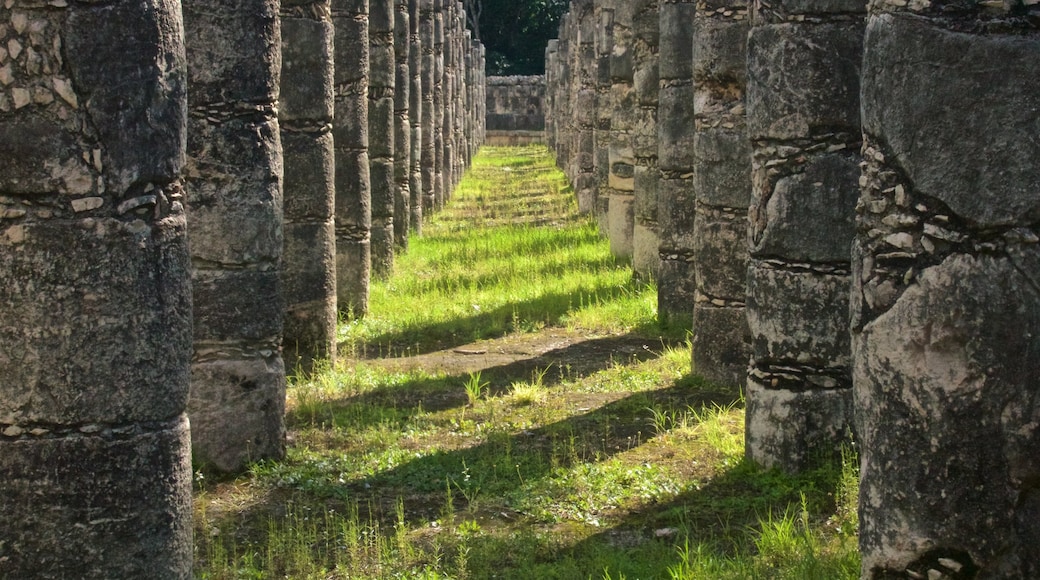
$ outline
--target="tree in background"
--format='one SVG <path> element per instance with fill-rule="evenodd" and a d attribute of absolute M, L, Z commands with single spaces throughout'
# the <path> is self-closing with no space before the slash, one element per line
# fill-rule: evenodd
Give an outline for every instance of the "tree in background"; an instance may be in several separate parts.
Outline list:
<path fill-rule="evenodd" d="M 543 74 L 545 49 L 549 40 L 556 37 L 559 20 L 568 8 L 568 0 L 463 0 L 474 37 L 482 40 L 487 49 L 487 75 L 528 75 Z"/>

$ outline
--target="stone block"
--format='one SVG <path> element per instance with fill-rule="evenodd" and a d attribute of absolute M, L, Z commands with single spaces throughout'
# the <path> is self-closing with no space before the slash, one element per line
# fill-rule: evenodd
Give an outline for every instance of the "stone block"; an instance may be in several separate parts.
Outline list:
<path fill-rule="evenodd" d="M 693 345 L 692 352 L 692 368 L 694 373 L 718 385 L 733 387 L 742 387 L 746 381 L 749 361 L 749 336 L 745 310 L 743 306 L 718 307 L 710 303 L 696 302 L 692 310 Z"/>
<path fill-rule="evenodd" d="M 673 250 L 682 249 L 689 251 L 693 249 L 695 241 L 695 228 L 696 206 L 695 192 L 691 180 L 663 178 L 658 183 L 658 214 L 659 224 L 662 236 L 662 252 Z"/>
<path fill-rule="evenodd" d="M 767 139 L 795 139 L 831 131 L 836 127 L 859 127 L 859 83 L 863 40 L 862 24 L 842 21 L 807 25 L 794 23 L 753 27 L 748 38 L 748 76 L 755 81 L 748 84 L 747 101 L 747 120 L 749 135 L 752 140 Z"/>
<path fill-rule="evenodd" d="M 635 274 L 644 278 L 652 278 L 656 280 L 659 272 L 660 259 L 659 250 L 660 241 L 656 226 L 652 223 L 642 223 L 637 220 L 634 224 L 633 231 L 633 270 Z"/>
<path fill-rule="evenodd" d="M 747 39 L 749 28 L 748 20 L 721 19 L 700 17 L 695 20 L 693 33 L 692 64 L 692 77 L 703 83 L 710 79 L 715 83 L 745 86 L 747 82 Z"/>
<path fill-rule="evenodd" d="M 281 18 L 282 40 L 281 48 L 282 68 L 279 101 L 279 119 L 281 123 L 329 119 L 333 117 L 334 94 L 331 62 L 334 30 L 330 21 L 299 18 Z"/>
<path fill-rule="evenodd" d="M 610 249 L 612 254 L 620 258 L 631 259 L 633 255 L 634 211 L 634 195 L 611 193 L 609 197 L 608 222 L 608 237 L 610 241 Z"/>
<path fill-rule="evenodd" d="M 693 155 L 695 164 L 692 187 L 697 194 L 698 202 L 711 207 L 721 207 L 746 210 L 751 201 L 751 147 L 744 133 L 726 129 L 705 129 L 694 133 Z"/>
<path fill-rule="evenodd" d="M 803 172 L 780 179 L 767 199 L 757 199 L 752 211 L 751 248 L 753 254 L 764 256 L 782 256 L 793 261 L 826 262 L 844 262 L 849 260 L 855 229 L 854 219 L 856 202 L 859 192 L 855 185 L 859 176 L 858 156 L 850 154 L 833 154 L 812 158 L 805 164 Z"/>
<path fill-rule="evenodd" d="M 309 133 L 288 133 L 283 131 L 282 138 L 284 166 L 283 193 L 283 214 L 286 221 L 295 220 L 323 220 L 333 215 L 335 194 L 334 187 L 334 159 L 333 138 L 330 132 L 317 135 Z"/>
<path fill-rule="evenodd" d="M 194 331 L 196 343 L 245 341 L 259 343 L 277 348 L 281 335 L 281 313 L 284 307 L 281 291 L 279 273 L 274 270 L 204 270 L 196 269 L 192 276 L 195 320 Z"/>
<path fill-rule="evenodd" d="M 700 212 L 696 217 L 694 226 L 695 236 L 693 251 L 693 260 L 696 265 L 698 292 L 710 298 L 743 302 L 746 289 L 748 266 L 748 257 L 746 237 L 747 231 L 746 219 L 741 216 Z"/>
<path fill-rule="evenodd" d="M 752 260 L 748 272 L 747 315 L 752 337 L 753 356 L 757 364 L 793 364 L 811 366 L 822 369 L 847 368 L 850 364 L 848 321 L 850 281 L 848 276 L 770 267 Z"/>

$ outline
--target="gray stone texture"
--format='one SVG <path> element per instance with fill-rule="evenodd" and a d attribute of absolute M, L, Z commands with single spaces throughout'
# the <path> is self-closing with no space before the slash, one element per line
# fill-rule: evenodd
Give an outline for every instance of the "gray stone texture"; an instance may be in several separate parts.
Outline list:
<path fill-rule="evenodd" d="M 657 218 L 660 238 L 658 276 L 658 317 L 663 322 L 688 326 L 691 322 L 695 295 L 694 246 L 694 223 L 696 198 L 694 186 L 694 134 L 693 36 L 696 4 L 691 0 L 661 0 L 659 11 L 660 41 L 659 50 L 658 157 L 659 170 Z"/>
<path fill-rule="evenodd" d="M 372 275 L 379 278 L 386 278 L 392 273 L 394 252 L 395 162 L 395 86 L 396 68 L 394 48 L 394 0 L 369 0 L 369 72 L 368 99 L 369 153 L 371 196 L 371 245 Z"/>
<path fill-rule="evenodd" d="M 0 75 L 0 309 L 0 512 L 5 515 L 0 537 L 0 575 L 11 578 L 121 578 L 138 577 L 191 578 L 192 560 L 190 447 L 185 412 L 189 390 L 191 337 L 190 269 L 181 175 L 185 161 L 186 60 L 180 6 L 176 2 L 52 5 L 7 2 L 0 10 Z"/>
<path fill-rule="evenodd" d="M 614 10 L 617 0 L 594 0 L 594 18 L 596 26 L 595 39 L 595 52 L 596 64 L 595 73 L 596 101 L 595 108 L 594 155 L 595 197 L 593 210 L 599 224 L 600 231 L 606 233 L 609 226 L 608 222 L 610 193 L 609 187 L 610 165 L 610 149 L 613 107 L 612 99 L 610 65 L 614 41 Z"/>
<path fill-rule="evenodd" d="M 284 425 L 285 371 L 281 354 L 283 305 L 280 276 L 282 249 L 282 150 L 276 113 L 281 62 L 279 4 L 273 0 L 245 0 L 232 4 L 207 0 L 183 2 L 189 79 L 186 183 L 194 301 L 194 351 L 189 409 L 194 463 L 229 472 L 240 470 L 252 461 L 284 456 Z"/>
<path fill-rule="evenodd" d="M 394 131 L 394 247 L 401 250 L 407 249 L 411 218 L 411 180 L 412 162 L 411 158 L 413 144 L 411 132 L 412 126 L 410 119 L 411 95 L 411 24 L 408 0 L 394 0 L 395 13 L 394 20 L 394 52 L 395 56 Z"/>
<path fill-rule="evenodd" d="M 636 164 L 633 135 L 639 121 L 639 110 L 638 97 L 634 85 L 635 60 L 634 55 L 634 17 L 636 6 L 633 2 L 618 2 L 615 8 L 613 22 L 613 46 L 610 59 L 612 117 L 610 130 L 608 190 L 609 194 L 608 217 L 608 234 L 611 252 L 616 256 L 629 259 L 633 258 L 635 164 Z"/>
<path fill-rule="evenodd" d="M 1036 386 L 1040 371 L 1040 251 L 1038 231 L 1040 132 L 1040 33 L 1037 29 L 1037 6 L 964 4 L 956 14 L 921 2 L 903 8 L 875 1 L 867 27 L 863 73 L 864 164 L 853 265 L 852 319 L 856 425 L 861 449 L 860 547 L 863 557 L 862 577 L 1033 578 L 1040 576 L 1040 404 Z"/>
<path fill-rule="evenodd" d="M 512 77 L 489 77 L 487 81 L 487 95 L 486 99 L 488 138 L 489 143 L 493 145 L 517 145 L 543 141 L 546 128 L 546 117 L 545 110 L 547 98 L 545 76 L 514 76 Z"/>
<path fill-rule="evenodd" d="M 336 352 L 335 332 L 337 320 L 335 262 L 336 256 L 334 212 L 335 190 L 334 172 L 335 166 L 332 126 L 334 106 L 333 67 L 333 31 L 328 0 L 313 2 L 281 2 L 282 58 L 279 116 L 284 165 L 283 193 L 284 237 L 282 269 L 282 287 L 285 300 L 283 358 L 286 369 L 310 371 L 315 360 L 334 360 Z"/>
<path fill-rule="evenodd" d="M 445 95 L 444 81 L 445 77 L 445 56 L 444 41 L 445 35 L 444 8 L 445 4 L 453 0 L 433 0 L 433 92 L 433 107 L 432 111 L 433 123 L 432 131 L 433 141 L 433 151 L 432 155 L 433 165 L 433 210 L 439 210 L 446 200 L 445 191 L 444 161 L 445 157 L 445 127 L 444 123 Z"/>
<path fill-rule="evenodd" d="M 741 385 L 747 374 L 749 350 L 748 325 L 740 313 L 745 302 L 748 253 L 747 234 L 747 208 L 749 204 L 751 155 L 745 124 L 745 95 L 747 83 L 747 61 L 746 44 L 749 28 L 748 8 L 744 0 L 720 0 L 698 4 L 693 26 L 692 69 L 694 101 L 693 174 L 692 187 L 696 197 L 693 231 L 694 240 L 692 260 L 695 274 L 695 293 L 693 313 L 693 365 L 702 376 L 720 384 Z"/>
<path fill-rule="evenodd" d="M 750 256 L 746 302 L 752 349 L 749 373 L 746 450 L 749 458 L 763 465 L 795 472 L 834 454 L 851 433 L 848 409 L 852 407 L 848 324 L 849 252 L 857 186 L 854 152 L 860 147 L 859 90 L 864 6 L 855 2 L 818 3 L 793 1 L 768 6 L 756 4 L 747 45 L 747 130 L 753 150 L 748 235 Z M 715 176 L 720 184 L 729 178 Z"/>
<path fill-rule="evenodd" d="M 632 135 L 633 152 L 635 160 L 633 182 L 634 201 L 633 248 L 633 269 L 636 276 L 645 279 L 656 279 L 659 272 L 659 255 L 660 237 L 658 219 L 658 185 L 660 177 L 658 165 L 658 114 L 660 21 L 658 0 L 636 0 L 633 4 L 633 85 L 637 103 L 636 120 Z"/>
<path fill-rule="evenodd" d="M 434 48 L 435 21 L 434 16 L 434 0 L 420 0 L 420 32 L 422 48 L 422 104 L 421 157 L 422 203 L 424 215 L 431 215 L 436 205 L 435 165 L 436 161 L 436 145 L 435 132 L 440 129 L 435 113 L 435 90 L 436 54 Z"/>
<path fill-rule="evenodd" d="M 332 18 L 334 30 L 334 51 L 335 105 L 333 127 L 335 166 L 336 285 L 338 309 L 349 316 L 360 317 L 367 313 L 371 267 L 371 235 L 372 209 L 369 152 L 368 96 L 369 72 L 368 0 L 332 0 Z"/>
<path fill-rule="evenodd" d="M 409 117 L 411 129 L 410 139 L 409 200 L 410 228 L 417 236 L 422 234 L 423 212 L 422 196 L 423 192 L 422 165 L 423 145 L 423 58 L 424 50 L 421 31 L 421 0 L 408 0 L 409 18 L 409 70 L 410 80 L 409 103 Z"/>

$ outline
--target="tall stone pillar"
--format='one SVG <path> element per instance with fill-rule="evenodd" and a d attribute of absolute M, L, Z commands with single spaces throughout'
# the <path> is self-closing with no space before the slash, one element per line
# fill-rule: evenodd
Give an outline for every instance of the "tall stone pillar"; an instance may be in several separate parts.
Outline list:
<path fill-rule="evenodd" d="M 613 108 L 611 66 L 614 32 L 614 7 L 617 0 L 594 0 L 594 15 L 596 30 L 595 42 L 596 46 L 596 95 L 594 143 L 595 157 L 594 155 L 596 194 L 594 212 L 601 232 L 606 236 L 609 231 L 610 169 L 610 150 Z"/>
<path fill-rule="evenodd" d="M 434 52 L 433 65 L 433 155 L 433 178 L 434 210 L 441 208 L 445 201 L 445 183 L 443 170 L 445 153 L 444 133 L 445 129 L 444 120 L 445 98 L 444 80 L 445 75 L 444 32 L 444 5 L 453 0 L 433 0 L 433 48 Z"/>
<path fill-rule="evenodd" d="M 455 162 L 453 170 L 454 174 L 454 184 L 456 188 L 462 178 L 466 155 L 466 147 L 464 130 L 466 109 L 466 83 L 465 52 L 468 45 L 468 32 L 465 25 L 465 12 L 461 1 L 457 1 L 455 13 L 456 23 L 455 46 L 455 61 L 456 73 L 455 88 L 456 92 L 455 105 Z"/>
<path fill-rule="evenodd" d="M 864 163 L 853 266 L 853 345 L 856 424 L 861 453 L 860 538 L 863 578 L 985 578 L 1024 579 L 1040 577 L 1040 317 L 1040 130 L 1040 38 L 1038 5 L 965 3 L 955 12 L 939 4 L 913 2 L 908 5 L 873 3 L 866 31 L 862 86 Z"/>
<path fill-rule="evenodd" d="M 572 113 L 570 98 L 570 61 L 569 14 L 563 14 L 559 26 L 555 76 L 556 86 L 553 108 L 556 116 L 556 156 L 557 164 L 569 179 L 570 142 Z"/>
<path fill-rule="evenodd" d="M 660 31 L 659 64 L 658 159 L 660 173 L 658 188 L 658 221 L 660 234 L 658 288 L 658 318 L 663 321 L 687 326 L 691 323 L 695 293 L 694 242 L 695 191 L 693 185 L 694 95 L 692 57 L 695 10 L 695 2 L 691 0 L 661 0 L 659 15 Z"/>
<path fill-rule="evenodd" d="M 335 106 L 333 126 L 336 192 L 335 206 L 337 295 L 339 310 L 349 316 L 360 317 L 367 313 L 371 272 L 371 237 L 372 207 L 369 159 L 368 90 L 369 65 L 368 0 L 332 0 L 332 18 L 334 29 L 334 50 Z"/>
<path fill-rule="evenodd" d="M 394 227 L 394 244 L 396 248 L 407 249 L 410 226 L 411 210 L 410 180 L 412 167 L 411 157 L 412 143 L 410 113 L 411 89 L 410 58 L 411 49 L 410 38 L 410 17 L 408 0 L 395 0 L 394 31 L 395 74 L 394 113 L 394 178 L 395 182 Z"/>
<path fill-rule="evenodd" d="M 579 212 L 591 214 L 595 211 L 597 194 L 597 180 L 595 170 L 595 142 L 597 89 L 596 80 L 597 71 L 596 50 L 596 21 L 593 0 L 575 0 L 572 4 L 572 12 L 574 16 L 577 34 L 576 53 L 578 64 L 577 79 L 578 83 L 573 89 L 576 93 L 575 97 L 576 131 L 575 139 L 577 156 L 577 174 L 574 179 L 574 188 L 577 195 Z"/>
<path fill-rule="evenodd" d="M 556 99 L 558 81 L 557 68 L 557 63 L 559 56 L 559 39 L 551 39 L 546 49 L 546 73 L 545 127 L 547 144 L 551 151 L 556 151 L 556 144 L 558 137 L 558 131 Z M 494 111 L 496 107 L 492 106 L 488 109 Z"/>
<path fill-rule="evenodd" d="M 435 110 L 435 91 L 436 55 L 434 47 L 435 29 L 435 0 L 420 0 L 420 32 L 422 48 L 422 130 L 421 157 L 422 203 L 424 215 L 431 215 L 435 209 L 436 203 L 436 144 L 435 133 L 437 129 Z"/>
<path fill-rule="evenodd" d="M 286 305 L 284 324 L 283 355 L 286 368 L 309 370 L 316 359 L 334 359 L 336 351 L 336 256 L 334 211 L 335 185 L 332 122 L 334 99 L 333 74 L 333 33 L 328 0 L 284 0 L 281 5 L 282 59 L 279 117 L 284 163 L 283 197 L 284 223 L 282 282 Z"/>
<path fill-rule="evenodd" d="M 368 93 L 369 159 L 371 186 L 371 247 L 372 275 L 379 278 L 386 278 L 392 273 L 394 253 L 394 217 L 395 195 L 394 162 L 395 140 L 395 96 L 394 13 L 394 0 L 369 0 L 369 78 Z"/>
<path fill-rule="evenodd" d="M 798 471 L 817 455 L 831 455 L 848 434 L 851 422 L 851 385 L 848 322 L 849 264 L 859 173 L 859 78 L 863 34 L 862 3 L 857 0 L 843 0 L 823 5 L 795 2 L 755 6 L 748 44 L 747 124 L 753 151 L 749 238 L 750 257 L 746 311 L 752 339 L 752 357 L 747 385 L 746 436 L 747 456 L 760 464 Z"/>
<path fill-rule="evenodd" d="M 745 0 L 726 0 L 722 5 L 698 6 L 695 17 L 693 57 L 694 113 L 694 165 L 693 188 L 696 193 L 694 236 L 695 301 L 693 311 L 693 367 L 696 373 L 716 383 L 734 386 L 743 384 L 747 377 L 750 340 L 745 309 L 748 266 L 748 208 L 750 200 L 751 150 L 745 122 L 745 99 L 747 60 L 746 46 L 749 28 L 748 9 Z M 783 227 L 802 229 L 812 222 L 791 223 Z"/>
<path fill-rule="evenodd" d="M 633 182 L 634 193 L 633 256 L 633 269 L 636 275 L 642 278 L 656 277 L 659 270 L 659 253 L 660 237 L 658 219 L 658 184 L 659 180 L 657 123 L 658 119 L 659 69 L 658 61 L 660 32 L 658 0 L 635 0 L 633 19 L 633 85 L 637 107 L 632 135 L 632 145 L 635 160 Z"/>
<path fill-rule="evenodd" d="M 0 574 L 7 578 L 192 578 L 191 471 L 186 401 L 188 396 L 191 342 L 190 260 L 188 256 L 181 175 L 185 160 L 186 71 L 180 3 L 173 1 L 104 4 L 8 3 L 0 9 L 0 75 L 0 326 L 0 514 Z"/>
<path fill-rule="evenodd" d="M 410 79 L 409 102 L 409 115 L 411 130 L 410 141 L 409 200 L 410 228 L 417 236 L 422 234 L 423 209 L 422 200 L 423 190 L 422 167 L 423 121 L 423 53 L 424 49 L 421 32 L 421 0 L 408 0 L 409 16 L 409 69 Z"/>
<path fill-rule="evenodd" d="M 231 7 L 218 0 L 189 0 L 183 4 L 189 75 L 189 109 L 186 180 L 193 273 L 194 319 L 194 350 L 189 411 L 195 462 L 234 472 L 257 460 L 283 456 L 285 433 L 283 420 L 286 380 L 281 352 L 284 309 L 279 272 L 283 247 L 282 224 L 282 153 L 276 109 L 281 61 L 278 0 L 250 0 L 246 5 Z"/>
<path fill-rule="evenodd" d="M 441 132 L 443 150 L 440 167 L 443 181 L 443 198 L 442 203 L 449 199 L 453 190 L 453 170 L 455 158 L 454 125 L 455 114 L 454 105 L 456 96 L 455 89 L 455 81 L 457 73 L 455 58 L 455 0 L 443 0 L 443 39 L 442 46 L 443 52 L 444 74 L 442 80 L 443 105 L 439 113 L 442 117 Z"/>
<path fill-rule="evenodd" d="M 636 6 L 633 2 L 619 1 L 614 9 L 613 28 L 613 46 L 610 61 L 612 112 L 609 152 L 609 186 L 608 231 L 611 253 L 622 258 L 633 258 L 634 209 L 634 181 L 635 159 L 633 144 L 633 131 L 637 125 L 638 113 L 637 95 L 634 89 L 633 18 Z"/>

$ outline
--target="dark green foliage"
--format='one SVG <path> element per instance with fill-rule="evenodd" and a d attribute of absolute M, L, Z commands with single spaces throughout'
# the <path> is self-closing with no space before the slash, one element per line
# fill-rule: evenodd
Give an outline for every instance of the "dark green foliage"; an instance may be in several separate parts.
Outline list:
<path fill-rule="evenodd" d="M 544 73 L 544 55 L 548 40 L 556 37 L 559 20 L 567 10 L 569 3 L 565 0 L 463 0 L 468 16 L 468 26 L 487 48 L 487 75 L 535 75 Z"/>

